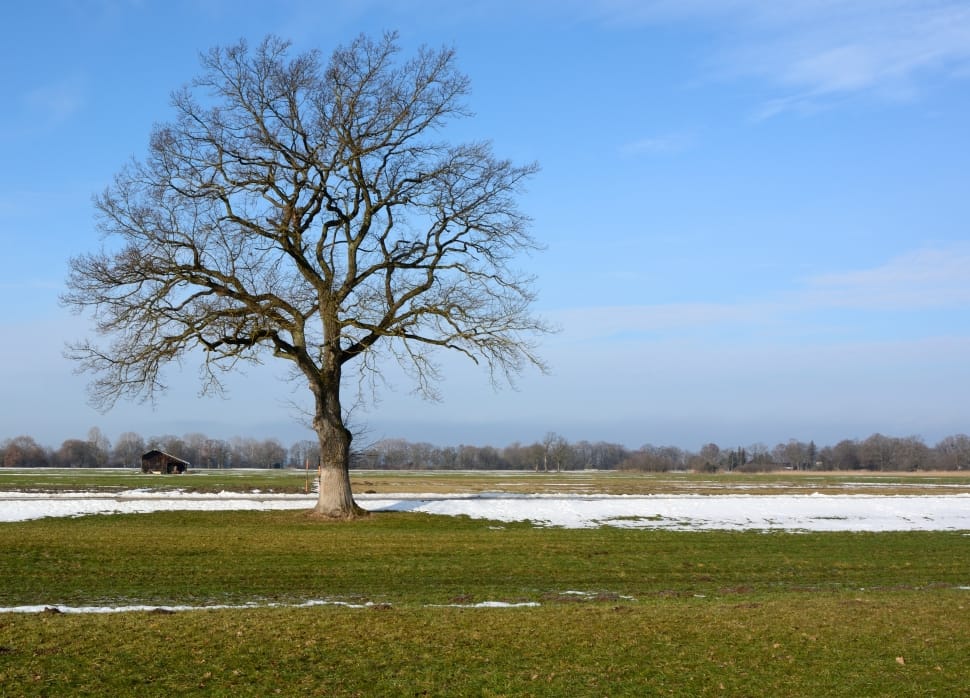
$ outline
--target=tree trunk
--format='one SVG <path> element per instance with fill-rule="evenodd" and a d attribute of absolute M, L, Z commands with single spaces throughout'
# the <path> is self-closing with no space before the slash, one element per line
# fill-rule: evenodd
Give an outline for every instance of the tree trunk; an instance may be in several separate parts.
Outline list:
<path fill-rule="evenodd" d="M 357 505 L 353 497 L 349 475 L 351 434 L 344 424 L 339 397 L 339 373 L 335 382 L 327 381 L 316 392 L 316 410 L 313 426 L 318 436 L 320 447 L 320 476 L 318 500 L 313 512 L 320 516 L 333 519 L 352 519 L 368 515 L 367 511 Z"/>

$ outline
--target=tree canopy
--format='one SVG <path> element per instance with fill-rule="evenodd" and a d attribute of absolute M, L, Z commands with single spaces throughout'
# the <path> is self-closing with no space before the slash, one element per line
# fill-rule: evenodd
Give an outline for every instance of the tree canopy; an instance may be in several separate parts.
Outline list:
<path fill-rule="evenodd" d="M 363 378 L 377 379 L 387 356 L 398 360 L 425 395 L 434 397 L 438 371 L 435 350 L 453 350 L 487 366 L 494 378 L 510 380 L 528 364 L 542 368 L 534 339 L 548 328 L 532 312 L 534 279 L 514 266 L 522 252 L 539 249 L 516 202 L 524 182 L 538 170 L 535 164 L 517 165 L 494 156 L 488 142 L 449 144 L 440 134 L 450 120 L 467 117 L 468 78 L 457 69 L 453 50 L 420 48 L 412 58 L 401 61 L 396 33 L 375 40 L 362 35 L 324 62 L 316 50 L 292 56 L 290 43 L 270 35 L 252 51 L 245 42 L 204 53 L 200 77 L 172 95 L 175 120 L 154 127 L 146 159 L 129 163 L 95 202 L 105 243 L 100 251 L 72 258 L 64 302 L 79 311 L 92 310 L 97 333 L 108 340 L 106 345 L 88 340 L 72 345 L 68 353 L 96 376 L 90 389 L 94 403 L 107 409 L 120 398 L 151 398 L 164 388 L 163 368 L 192 351 L 203 353 L 203 390 L 221 391 L 223 372 L 270 355 L 287 362 L 313 395 L 313 426 L 319 437 L 323 472 L 318 513 L 349 518 L 361 512 L 352 499 L 347 471 L 351 438 L 341 397 L 346 365 L 353 361 Z"/>

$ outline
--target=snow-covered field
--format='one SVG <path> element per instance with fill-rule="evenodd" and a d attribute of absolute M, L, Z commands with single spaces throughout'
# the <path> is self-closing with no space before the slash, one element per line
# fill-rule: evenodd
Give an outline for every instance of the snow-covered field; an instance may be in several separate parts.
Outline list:
<path fill-rule="evenodd" d="M 508 522 L 528 520 L 543 526 L 579 527 L 610 526 L 680 530 L 889 531 L 942 530 L 970 531 L 970 495 L 884 496 L 856 495 L 660 495 L 649 496 L 525 495 L 493 494 L 465 495 L 416 494 L 382 495 L 358 494 L 358 503 L 372 511 L 414 511 Z M 135 513 L 172 510 L 239 510 L 310 509 L 314 503 L 315 495 L 283 495 L 257 492 L 205 494 L 132 490 L 117 494 L 0 492 L 0 523 L 56 516 L 69 517 L 94 514 Z M 154 606 L 55 606 L 55 610 L 67 613 L 109 613 L 158 609 Z M 46 605 L 0 608 L 0 613 L 35 613 L 52 609 Z M 338 600 L 311 600 L 297 606 L 328 605 L 352 605 Z M 474 606 L 538 605 L 483 602 Z M 193 606 L 169 606 L 164 610 L 195 610 Z M 203 608 L 249 608 L 258 604 L 239 606 L 207 606 Z"/>
<path fill-rule="evenodd" d="M 970 495 L 884 496 L 854 495 L 656 495 L 648 496 L 518 495 L 498 494 L 468 495 L 409 494 L 395 495 L 356 495 L 360 505 L 372 511 L 412 511 L 504 521 L 531 521 L 539 525 L 570 527 L 613 526 L 683 530 L 896 531 L 933 530 L 970 530 Z M 207 494 L 132 490 L 116 494 L 0 492 L 0 523 L 48 517 L 178 510 L 239 510 L 310 509 L 315 495 L 284 495 L 254 492 Z"/>

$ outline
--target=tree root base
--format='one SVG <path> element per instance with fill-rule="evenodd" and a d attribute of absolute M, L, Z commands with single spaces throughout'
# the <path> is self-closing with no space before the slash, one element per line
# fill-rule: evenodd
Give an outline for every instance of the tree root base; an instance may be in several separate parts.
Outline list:
<path fill-rule="evenodd" d="M 318 507 L 308 511 L 307 514 L 310 518 L 328 521 L 352 521 L 362 519 L 371 516 L 371 512 L 358 506 L 355 504 L 352 511 L 321 511 Z"/>

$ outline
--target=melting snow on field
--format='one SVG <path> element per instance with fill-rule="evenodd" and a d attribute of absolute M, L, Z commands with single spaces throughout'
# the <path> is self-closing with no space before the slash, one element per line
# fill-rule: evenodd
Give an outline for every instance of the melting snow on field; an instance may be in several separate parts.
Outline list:
<path fill-rule="evenodd" d="M 358 495 L 358 503 L 372 511 L 412 511 L 506 522 L 530 521 L 538 525 L 583 528 L 602 526 L 680 530 L 738 530 L 839 531 L 970 530 L 970 495 L 926 496 L 812 495 L 670 495 L 643 496 L 515 495 L 497 494 L 471 495 Z M 0 523 L 47 517 L 182 510 L 238 510 L 311 509 L 315 495 L 283 495 L 254 492 L 206 494 L 134 490 L 110 495 L 90 493 L 0 493 Z M 0 612 L 110 613 L 133 611 L 172 612 L 202 608 L 252 608 L 260 604 L 247 604 L 239 606 L 158 606 L 76 607 L 39 605 L 0 608 Z M 468 607 L 502 608 L 539 605 L 485 601 Z M 337 600 L 312 600 L 294 606 L 336 605 L 361 606 Z"/>
<path fill-rule="evenodd" d="M 531 521 L 537 525 L 581 528 L 605 525 L 633 528 L 692 530 L 897 531 L 928 530 L 970 530 L 970 495 L 928 496 L 814 495 L 661 495 L 648 496 L 512 495 L 495 493 L 475 495 L 358 495 L 358 504 L 372 511 L 411 511 L 503 521 Z M 0 493 L 0 521 L 10 522 L 46 517 L 181 510 L 236 510 L 311 509 L 315 495 L 283 495 L 254 492 L 206 494 L 133 490 L 110 495 L 91 493 Z"/>

